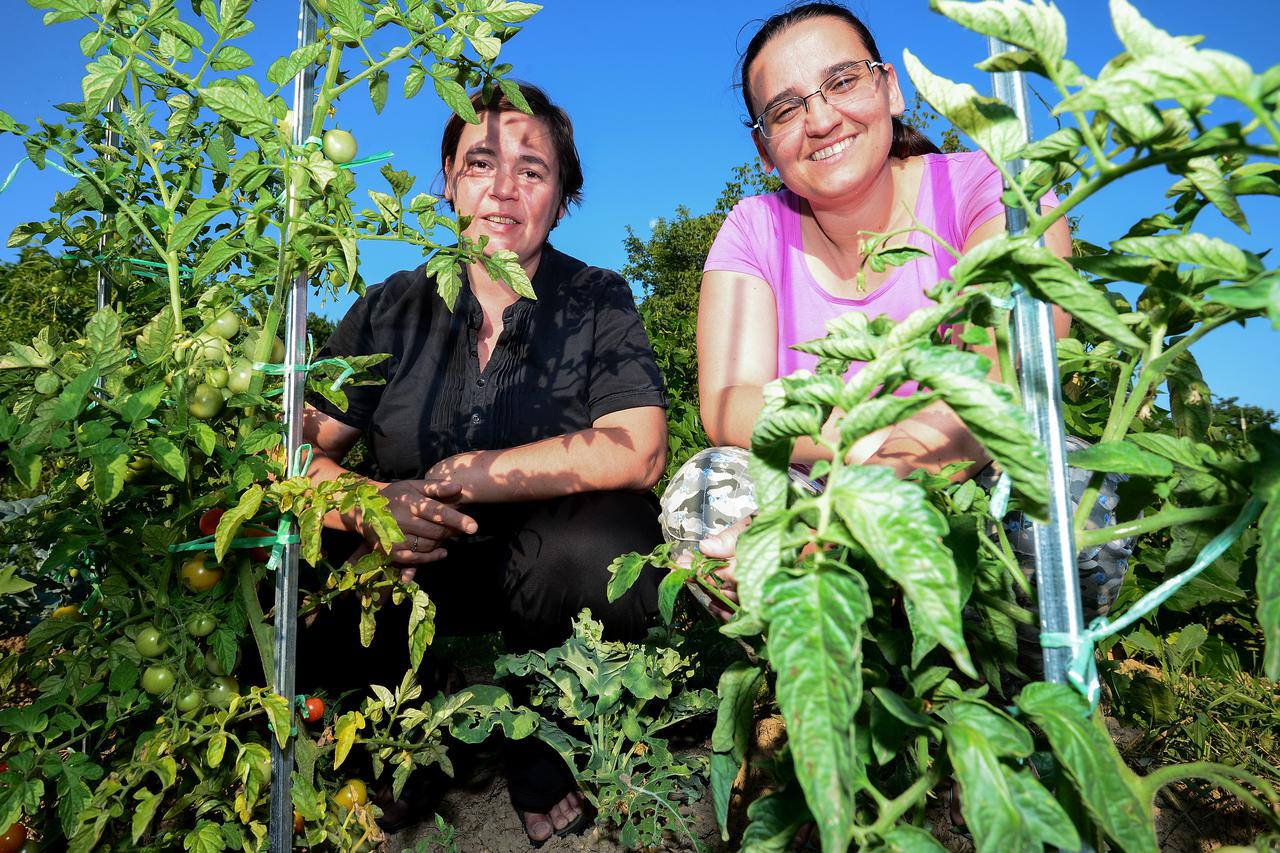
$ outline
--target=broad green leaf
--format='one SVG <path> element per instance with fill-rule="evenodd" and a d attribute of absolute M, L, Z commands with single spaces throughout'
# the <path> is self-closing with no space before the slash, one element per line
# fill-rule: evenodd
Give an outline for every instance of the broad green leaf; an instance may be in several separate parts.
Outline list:
<path fill-rule="evenodd" d="M 211 427 L 203 422 L 189 422 L 188 427 L 188 432 L 191 439 L 201 450 L 206 456 L 211 456 L 217 444 L 217 438 Z"/>
<path fill-rule="evenodd" d="M 899 479 L 890 468 L 875 465 L 849 466 L 833 471 L 826 491 L 818 500 L 828 503 L 853 536 L 886 574 L 902 587 L 915 640 L 912 657 L 914 667 L 937 642 L 945 647 L 962 670 L 971 675 L 976 674 L 963 637 L 961 622 L 961 602 L 954 558 L 942 540 L 947 528 L 941 516 L 929 505 L 926 493 L 916 484 Z"/>
<path fill-rule="evenodd" d="M 1144 349 L 1146 345 L 1120 318 L 1112 302 L 1104 291 L 1088 283 L 1064 261 L 1054 256 L 1048 248 L 1021 241 L 1014 249 L 1011 258 L 1019 270 L 1018 281 L 1038 298 L 1056 304 L 1078 321 L 1127 348 L 1138 350 Z"/>
<path fill-rule="evenodd" d="M 288 698 L 271 692 L 264 692 L 257 697 L 266 713 L 277 742 L 282 749 L 287 746 L 293 724 L 293 704 Z"/>
<path fill-rule="evenodd" d="M 85 336 L 89 351 L 94 356 L 93 363 L 100 371 L 105 372 L 117 358 L 123 359 L 119 352 L 121 341 L 121 331 L 119 317 L 108 305 L 96 312 L 89 322 L 85 330 Z"/>
<path fill-rule="evenodd" d="M 1152 802 L 1139 778 L 1123 761 L 1099 716 L 1092 715 L 1087 702 L 1067 685 L 1038 682 L 1025 686 L 1017 701 L 1019 708 L 1030 716 L 1049 739 L 1055 756 L 1066 770 L 1089 812 L 1112 840 L 1126 853 L 1155 853 L 1157 849 Z"/>
<path fill-rule="evenodd" d="M 527 114 L 531 114 L 531 109 L 523 93 L 515 82 L 505 78 L 503 78 L 498 81 L 500 88 L 507 99 L 518 109 Z"/>
<path fill-rule="evenodd" d="M 220 853 L 227 849 L 219 824 L 206 819 L 201 819 L 194 829 L 190 830 L 183 838 L 183 849 L 192 853 Z"/>
<path fill-rule="evenodd" d="M 745 610 L 758 613 L 763 603 L 763 590 L 766 583 L 773 575 L 781 570 L 782 541 L 790 520 L 790 515 L 786 509 L 762 510 L 757 514 L 738 540 L 735 572 L 739 602 Z"/>
<path fill-rule="evenodd" d="M 537 298 L 527 274 L 521 265 L 516 253 L 508 249 L 500 249 L 487 256 L 485 260 L 486 269 L 494 273 L 505 282 L 520 296 L 530 299 Z"/>
<path fill-rule="evenodd" d="M 1280 329 L 1280 271 L 1274 270 L 1262 274 L 1247 282 L 1230 285 L 1221 285 L 1211 288 L 1205 292 L 1205 297 L 1208 301 L 1226 305 L 1239 310 L 1264 312 L 1270 317 L 1273 328 Z"/>
<path fill-rule="evenodd" d="M 378 71 L 369 78 L 369 93 L 375 113 L 380 115 L 386 104 L 388 98 L 390 77 L 387 71 Z"/>
<path fill-rule="evenodd" d="M 1241 281 L 1250 279 L 1262 271 L 1262 264 L 1257 256 L 1223 240 L 1196 233 L 1144 237 L 1125 237 L 1114 242 L 1113 247 L 1118 251 L 1149 257 L 1175 264 L 1186 264 L 1208 269 L 1224 278 Z"/>
<path fill-rule="evenodd" d="M 436 607 L 424 590 L 418 589 L 413 593 L 412 608 L 408 629 L 408 637 L 411 667 L 416 671 L 420 665 L 426 649 L 434 640 Z"/>
<path fill-rule="evenodd" d="M 1261 542 L 1257 558 L 1258 622 L 1266 639 L 1264 670 L 1268 678 L 1273 680 L 1280 679 L 1280 490 L 1276 490 L 1258 521 Z"/>
<path fill-rule="evenodd" d="M 240 126 L 247 136 L 264 136 L 273 132 L 272 109 L 264 95 L 255 87 L 243 86 L 233 80 L 218 80 L 201 90 L 201 99 L 205 105 L 223 117 Z"/>
<path fill-rule="evenodd" d="M 226 511 L 219 520 L 214 541 L 215 546 L 214 555 L 216 561 L 222 561 L 231 547 L 232 543 L 244 522 L 256 515 L 260 507 L 264 494 L 262 486 L 255 483 L 241 495 L 236 507 Z"/>
<path fill-rule="evenodd" d="M 491 22 L 514 24 L 524 22 L 543 8 L 540 4 L 524 2 L 506 2 L 506 0 L 482 0 L 477 6 L 477 12 Z"/>
<path fill-rule="evenodd" d="M 95 368 L 90 367 L 79 374 L 64 387 L 58 398 L 51 412 L 51 418 L 62 421 L 70 421 L 76 418 L 82 410 L 85 398 L 96 381 L 100 372 Z"/>
<path fill-rule="evenodd" d="M 149 455 L 161 469 L 180 482 L 186 480 L 186 461 L 180 450 L 165 436 L 158 435 L 151 438 L 148 444 Z"/>
<path fill-rule="evenodd" d="M 811 819 L 802 793 L 797 785 L 791 783 L 778 792 L 761 797 L 750 804 L 747 811 L 750 822 L 743 833 L 741 853 L 784 853 L 792 849 L 792 841 L 799 829 Z"/>
<path fill-rule="evenodd" d="M 987 380 L 984 360 L 975 354 L 957 350 L 922 346 L 906 354 L 904 362 L 911 377 L 943 398 L 988 452 L 1010 476 L 1027 512 L 1036 517 L 1044 517 L 1048 506 L 1048 471 L 1045 451 L 1032 431 L 1026 415 L 1015 401 L 1009 387 Z"/>
<path fill-rule="evenodd" d="M 802 343 L 796 346 L 797 350 L 817 355 L 826 358 L 845 358 L 858 361 L 871 361 L 883 350 L 883 342 L 872 333 L 869 327 L 869 319 L 863 312 L 849 311 L 828 320 L 825 327 L 827 332 L 826 337 Z"/>
<path fill-rule="evenodd" d="M 439 96 L 457 115 L 470 124 L 477 124 L 479 120 L 475 110 L 464 88 L 455 81 L 435 76 L 433 80 L 436 92 Z"/>
<path fill-rule="evenodd" d="M 1229 180 L 1222 170 L 1216 158 L 1211 156 L 1193 158 L 1187 161 L 1185 168 L 1186 177 L 1195 187 L 1223 216 L 1246 232 L 1250 231 L 1245 215 L 1233 193 Z"/>
<path fill-rule="evenodd" d="M 267 72 L 267 79 L 272 83 L 278 86 L 282 86 L 294 78 L 307 67 L 318 61 L 325 51 L 326 46 L 323 41 L 319 41 L 296 49 L 287 56 L 281 57 L 272 63 Z"/>
<path fill-rule="evenodd" d="M 16 565 L 11 564 L 0 568 L 0 596 L 25 592 L 35 587 L 35 584 L 15 576 L 18 568 Z"/>
<path fill-rule="evenodd" d="M 647 564 L 645 556 L 634 553 L 629 553 L 615 558 L 609 566 L 608 571 L 611 577 L 608 583 L 606 595 L 609 602 L 615 602 L 632 587 Z"/>
<path fill-rule="evenodd" d="M 906 824 L 898 824 L 883 838 L 883 846 L 874 848 L 875 853 L 945 853 L 946 849 L 935 839 L 931 833 L 921 828 Z"/>
<path fill-rule="evenodd" d="M 148 366 L 157 364 L 170 353 L 174 339 L 176 326 L 172 310 L 166 307 L 157 314 L 151 321 L 146 324 L 135 340 L 135 347 L 141 361 Z"/>
<path fill-rule="evenodd" d="M 1127 436 L 1126 440 L 1146 450 L 1159 455 L 1174 463 L 1204 472 L 1209 471 L 1205 464 L 1206 454 L 1212 451 L 1207 445 L 1198 444 L 1189 438 L 1176 436 L 1166 433 L 1135 433 Z"/>
<path fill-rule="evenodd" d="M 673 621 L 675 602 L 684 586 L 694 574 L 693 570 L 676 568 L 670 570 L 659 584 L 659 611 L 664 623 L 669 625 Z"/>
<path fill-rule="evenodd" d="M 409 69 L 406 75 L 403 86 L 403 97 L 407 100 L 413 98 L 421 89 L 426 77 L 426 70 L 421 66 L 415 65 Z"/>
<path fill-rule="evenodd" d="M 355 742 L 357 734 L 365 725 L 365 718 L 359 711 L 349 711 L 341 716 L 335 721 L 334 728 L 335 745 L 333 769 L 337 770 L 345 760 Z"/>
<path fill-rule="evenodd" d="M 238 47 L 230 45 L 224 45 L 217 53 L 210 64 L 214 70 L 225 71 L 231 71 L 244 69 L 253 66 L 253 59 L 246 51 Z"/>
<path fill-rule="evenodd" d="M 104 110 L 112 99 L 121 92 L 127 77 L 127 70 L 117 55 L 107 54 L 94 59 L 86 67 L 86 74 L 82 81 L 82 86 L 86 111 L 90 113 L 96 113 Z"/>
<path fill-rule="evenodd" d="M 1171 475 L 1173 471 L 1172 463 L 1168 459 L 1143 449 L 1129 442 L 1123 441 L 1101 442 L 1069 453 L 1068 460 L 1070 465 L 1084 470 L 1163 478 Z"/>
<path fill-rule="evenodd" d="M 1126 0 L 1110 0 L 1110 12 L 1115 30 L 1126 50 L 1135 58 L 1143 58 L 1151 56 L 1162 56 L 1168 58 L 1185 52 L 1190 49 L 1185 42 L 1170 35 L 1165 31 L 1151 24 Z"/>
<path fill-rule="evenodd" d="M 93 480 L 95 494 L 102 503 L 107 503 L 115 499 L 123 489 L 127 468 L 128 456 L 127 452 L 122 451 L 112 455 L 93 455 L 92 460 Z"/>
<path fill-rule="evenodd" d="M 1001 0 L 984 0 L 980 2 L 960 2 L 956 0 L 929 0 L 931 8 L 966 28 L 984 35 L 993 36 L 1002 41 L 1038 53 L 1047 64 L 1055 64 L 1065 56 L 1067 39 L 1065 19 L 1055 6 L 1042 0 L 1012 3 Z"/>
<path fill-rule="evenodd" d="M 187 212 L 173 227 L 169 236 L 169 249 L 175 251 L 184 251 L 211 219 L 230 208 L 230 204 L 221 197 L 211 199 L 199 199 L 192 203 Z"/>
<path fill-rule="evenodd" d="M 872 610 L 864 579 L 821 559 L 816 569 L 799 577 L 777 574 L 766 587 L 765 616 L 769 621 L 768 641 L 771 663 L 777 675 L 777 698 L 788 724 L 788 741 L 810 809 L 814 813 L 824 850 L 845 850 L 852 836 L 855 791 L 866 783 L 865 772 L 854 744 L 855 718 L 861 699 L 862 627 Z"/>
<path fill-rule="evenodd" d="M 721 829 L 722 840 L 729 840 L 727 820 L 733 783 L 746 757 L 754 722 L 754 702 L 764 682 L 765 673 L 763 669 L 743 661 L 735 661 L 721 674 L 717 691 L 719 699 L 715 726 L 711 738 L 712 754 L 710 772 L 710 786 L 717 822 Z"/>
<path fill-rule="evenodd" d="M 1006 853 L 1010 851 L 1041 851 L 1046 843 L 1065 849 L 1079 849 L 1079 837 L 1070 819 L 1053 797 L 1032 775 L 1028 768 L 1014 769 L 1005 762 L 1009 758 L 1024 758 L 1032 752 L 1032 737 L 1022 726 L 984 704 L 966 701 L 949 706 L 945 713 L 949 720 L 945 733 L 947 751 L 960 788 L 963 815 L 973 834 L 978 853 Z"/>
<path fill-rule="evenodd" d="M 853 405 L 840 421 L 840 430 L 842 442 L 850 445 L 857 439 L 907 419 L 931 403 L 937 397 L 934 393 L 922 390 L 908 397 L 893 395 L 884 395 Z"/>
<path fill-rule="evenodd" d="M 1107 77 L 1093 81 L 1063 100 L 1053 111 L 1055 115 L 1084 110 L 1105 110 L 1118 107 L 1153 103 L 1164 100 L 1195 101 L 1204 97 L 1220 95 L 1238 99 L 1247 98 L 1253 75 L 1247 63 L 1233 55 L 1213 50 L 1188 50 L 1171 61 L 1167 55 L 1150 55 L 1131 62 Z"/>
<path fill-rule="evenodd" d="M 996 99 L 982 96 L 971 86 L 954 82 L 933 74 L 909 51 L 904 51 L 904 66 L 921 96 L 941 115 L 976 142 L 983 151 L 998 165 L 1015 158 L 1026 142 L 1024 129 L 1013 110 Z"/>
<path fill-rule="evenodd" d="M 1177 434 L 1195 438 L 1206 435 L 1213 416 L 1212 401 L 1210 391 L 1191 352 L 1185 351 L 1180 353 L 1168 370 L 1166 383 L 1170 397 L 1170 412 Z"/>

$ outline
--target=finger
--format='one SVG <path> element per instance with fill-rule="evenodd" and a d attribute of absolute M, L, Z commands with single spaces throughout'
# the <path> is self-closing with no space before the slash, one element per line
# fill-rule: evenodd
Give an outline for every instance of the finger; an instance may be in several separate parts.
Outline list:
<path fill-rule="evenodd" d="M 400 575 L 400 582 L 406 584 L 413 582 L 416 575 L 417 570 L 416 566 L 406 566 L 401 568 Z"/>
<path fill-rule="evenodd" d="M 456 483 L 445 480 L 429 479 L 423 481 L 422 492 L 426 497 L 443 502 L 454 502 L 461 496 L 463 490 L 461 484 Z"/>
<path fill-rule="evenodd" d="M 436 543 L 430 543 L 424 542 L 416 552 L 397 548 L 390 553 L 393 562 L 407 566 L 417 566 L 437 561 L 447 556 L 447 551 Z"/>
<path fill-rule="evenodd" d="M 439 501 L 430 499 L 413 507 L 414 514 L 420 519 L 430 522 L 459 533 L 471 534 L 476 532 L 478 525 L 473 518 Z"/>

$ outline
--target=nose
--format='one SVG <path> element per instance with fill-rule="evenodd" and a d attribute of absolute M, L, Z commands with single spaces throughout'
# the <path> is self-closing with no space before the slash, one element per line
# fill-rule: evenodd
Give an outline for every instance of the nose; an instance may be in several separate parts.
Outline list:
<path fill-rule="evenodd" d="M 495 170 L 491 191 L 491 195 L 496 198 L 507 199 L 515 198 L 517 194 L 517 184 L 512 174 L 506 169 L 499 168 Z"/>
<path fill-rule="evenodd" d="M 820 91 L 814 93 L 805 101 L 806 113 L 804 119 L 806 132 L 815 136 L 821 136 L 841 121 L 841 117 L 838 111 L 828 103 L 824 95 Z"/>

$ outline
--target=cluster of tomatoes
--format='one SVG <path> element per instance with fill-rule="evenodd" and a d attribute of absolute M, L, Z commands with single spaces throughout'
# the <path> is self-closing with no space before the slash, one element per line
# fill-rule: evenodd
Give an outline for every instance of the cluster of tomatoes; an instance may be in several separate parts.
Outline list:
<path fill-rule="evenodd" d="M 188 399 L 188 413 L 194 418 L 206 420 L 216 417 L 222 410 L 226 400 L 234 395 L 248 392 L 253 378 L 253 361 L 261 330 L 250 329 L 245 332 L 238 354 L 234 352 L 231 343 L 241 333 L 242 323 L 235 310 L 227 309 L 212 320 L 205 329 L 193 338 L 183 342 L 174 353 L 180 364 L 188 365 L 190 374 L 198 380 Z M 269 360 L 279 364 L 284 358 L 284 346 L 277 336 L 273 340 Z"/>

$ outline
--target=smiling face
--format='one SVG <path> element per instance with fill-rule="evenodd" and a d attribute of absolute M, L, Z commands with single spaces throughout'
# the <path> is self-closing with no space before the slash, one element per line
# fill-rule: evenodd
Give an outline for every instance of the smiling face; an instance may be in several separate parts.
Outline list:
<path fill-rule="evenodd" d="M 842 199 L 859 192 L 887 167 L 892 143 L 892 117 L 903 113 L 903 99 L 892 66 L 878 74 L 873 91 L 865 98 L 860 98 L 832 107 L 819 96 L 808 99 L 808 112 L 793 126 L 767 140 L 756 131 L 753 135 L 765 169 L 777 168 L 780 176 L 791 190 L 807 200 Z M 874 59 L 855 30 L 839 18 L 826 16 L 800 21 L 779 32 L 764 45 L 748 69 L 753 112 L 757 115 L 781 97 L 805 97 L 819 88 L 830 75 L 851 61 Z"/>
<path fill-rule="evenodd" d="M 479 124 L 464 126 L 454 155 L 445 161 L 446 187 L 445 195 L 460 216 L 474 217 L 464 233 L 473 239 L 488 236 L 487 252 L 505 248 L 515 252 L 527 274 L 533 276 L 549 231 L 565 212 L 561 199 L 560 176 L 554 147 L 547 125 L 540 119 L 515 111 L 481 111 Z"/>

